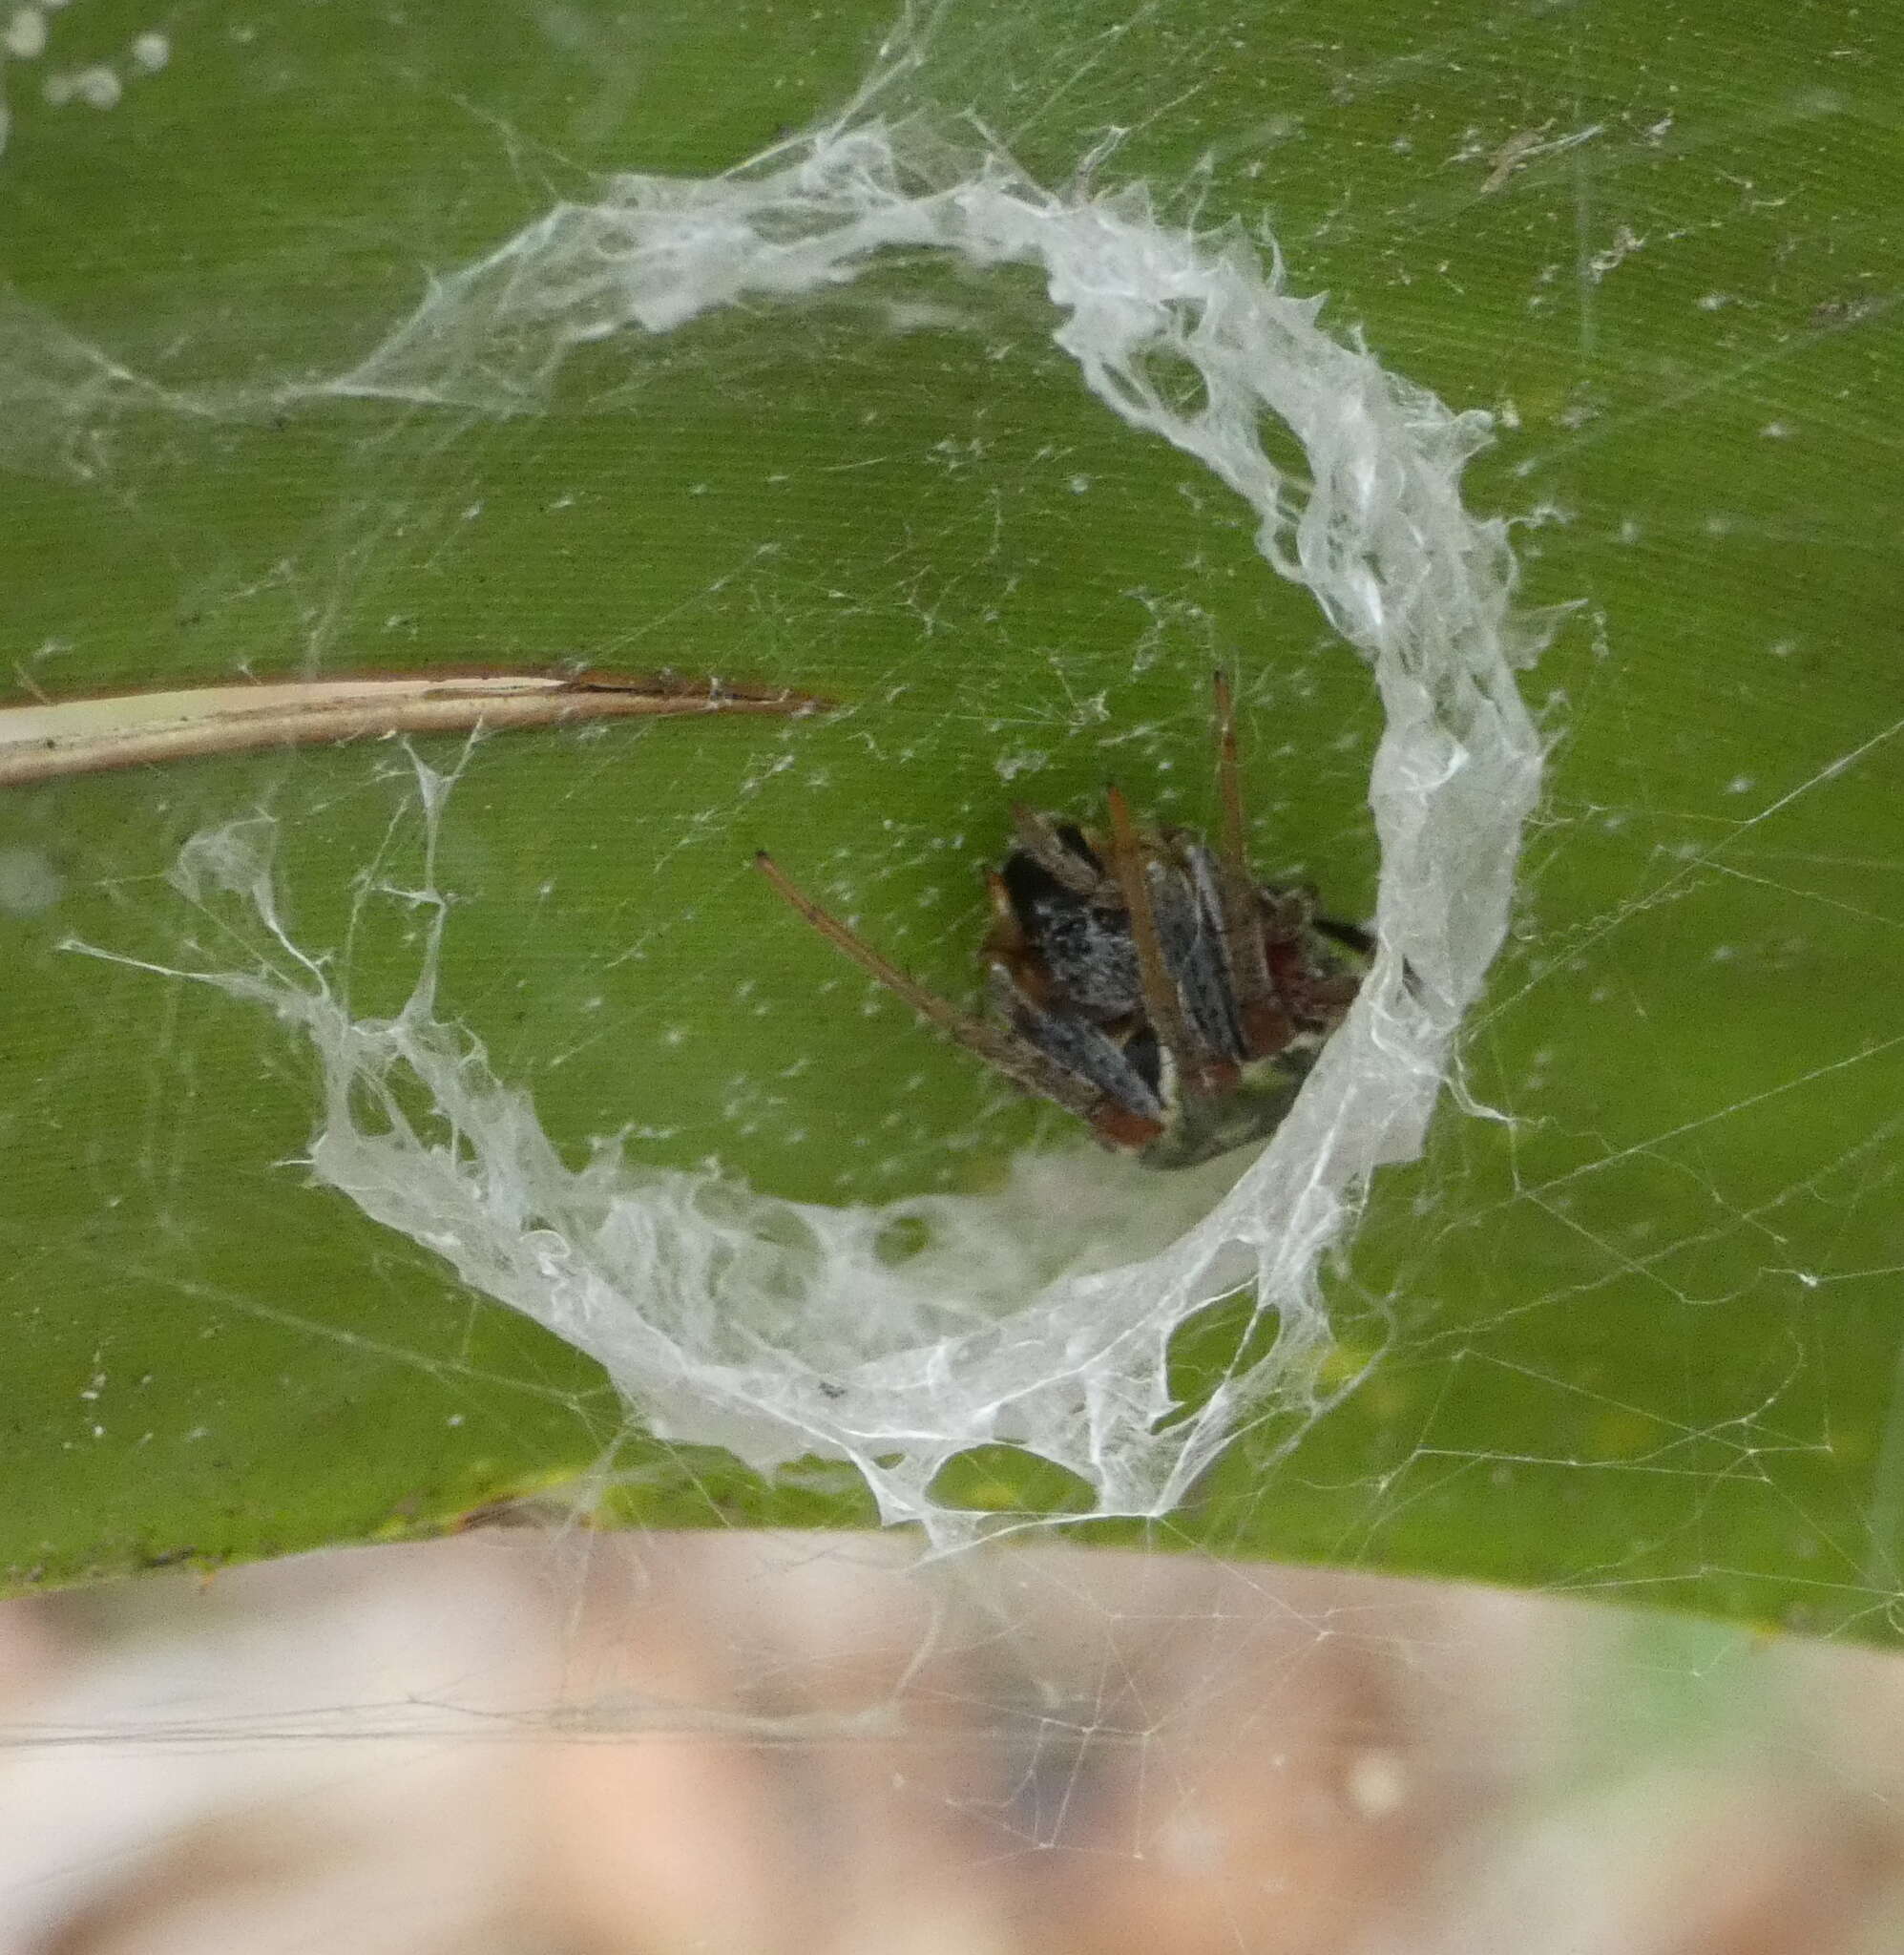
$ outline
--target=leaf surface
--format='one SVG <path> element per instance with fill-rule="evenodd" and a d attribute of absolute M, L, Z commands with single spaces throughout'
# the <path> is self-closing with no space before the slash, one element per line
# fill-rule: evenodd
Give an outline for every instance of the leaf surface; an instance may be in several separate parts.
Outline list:
<path fill-rule="evenodd" d="M 837 292 L 576 345 L 535 392 L 478 335 L 429 347 L 429 389 L 350 386 L 431 288 L 617 169 L 706 177 L 850 101 L 891 22 L 872 6 L 509 14 L 473 37 L 446 15 L 195 7 L 155 47 L 136 10 L 102 3 L 50 17 L 45 53 L 9 66 L 0 368 L 8 634 L 19 697 L 560 660 L 801 687 L 851 709 L 791 725 L 709 719 L 492 735 L 463 759 L 435 872 L 455 897 L 440 992 L 573 1157 L 620 1130 L 661 1165 L 720 1164 L 771 1192 L 827 1202 L 983 1186 L 1026 1141 L 1062 1131 L 866 986 L 772 901 L 746 864 L 764 844 L 927 983 L 964 999 L 1011 799 L 1082 813 L 1113 772 L 1150 816 L 1211 824 L 1204 673 L 1226 655 L 1245 672 L 1258 863 L 1312 877 L 1341 914 L 1369 912 L 1376 866 L 1364 789 L 1380 720 L 1366 672 L 1255 553 L 1245 508 L 1197 465 L 1115 422 L 1057 349 L 1037 280 L 910 255 Z M 1098 181 L 1150 184 L 1165 220 L 1274 231 L 1289 277 L 1396 372 L 1503 421 L 1467 493 L 1517 527 L 1528 603 L 1577 606 L 1525 684 L 1554 745 L 1515 927 L 1422 1162 L 1385 1173 L 1331 1285 L 1348 1373 L 1378 1361 L 1287 1458 L 1275 1426 L 1246 1433 L 1166 1534 L 1232 1551 L 1498 1580 L 1882 1637 L 1894 1633 L 1904 1464 L 1894 1416 L 1903 1251 L 1895 973 L 1904 909 L 1904 660 L 1900 660 L 1896 23 L 1793 8 L 1191 5 L 949 8 L 907 26 L 891 107 L 985 126 L 1035 179 L 1062 186 L 1116 128 Z M 409 873 L 408 762 L 363 741 L 10 788 L 0 805 L 7 1482 L 0 1562 L 22 1584 L 407 1533 L 548 1486 L 649 1524 L 864 1522 L 866 1496 L 830 1468 L 764 1483 L 722 1455 L 645 1437 L 591 1365 L 300 1174 L 315 1111 L 313 1062 L 271 1018 L 183 981 L 73 955 L 73 940 L 186 971 L 232 955 L 164 878 L 189 835 L 268 810 L 295 940 L 335 955 L 358 1010 L 395 1010 L 416 974 L 421 919 L 370 889 Z M 1039 1465 L 1007 1451 L 966 1464 L 973 1499 L 1063 1504 Z M 1186 1392 L 1235 1355 L 1220 1313 L 1182 1340 Z"/>

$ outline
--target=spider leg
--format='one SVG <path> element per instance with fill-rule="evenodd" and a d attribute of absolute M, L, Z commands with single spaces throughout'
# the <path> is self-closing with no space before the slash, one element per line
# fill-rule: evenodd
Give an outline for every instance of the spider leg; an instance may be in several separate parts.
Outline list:
<path fill-rule="evenodd" d="M 1087 1121 L 1101 1143 L 1117 1149 L 1140 1149 L 1164 1132 L 1163 1109 L 1152 1088 L 1118 1041 L 1099 1027 L 1049 1012 L 1025 987 L 1020 974 L 1003 959 L 994 959 L 990 968 L 990 989 L 994 1005 L 1018 1037 L 1057 1064 L 1070 1090 L 1057 1103 Z"/>
<path fill-rule="evenodd" d="M 1248 863 L 1241 789 L 1233 693 L 1226 674 L 1219 668 L 1213 678 L 1218 776 L 1222 812 L 1222 843 L 1217 859 L 1224 950 L 1245 1054 L 1252 1059 L 1279 1049 L 1290 1032 L 1286 1016 L 1278 1008 L 1267 959 L 1257 887 Z"/>
<path fill-rule="evenodd" d="M 1162 1050 L 1169 1058 L 1182 1089 L 1202 1096 L 1209 1096 L 1222 1083 L 1214 1076 L 1210 1057 L 1193 1035 L 1180 1000 L 1177 982 L 1164 953 L 1149 879 L 1150 862 L 1120 790 L 1114 786 L 1106 791 L 1112 830 L 1111 865 L 1125 897 L 1146 1014 Z"/>
<path fill-rule="evenodd" d="M 1019 849 L 1063 887 L 1087 901 L 1102 903 L 1108 893 L 1104 879 L 1065 842 L 1055 825 L 1047 816 L 1022 803 L 1013 803 L 1010 811 Z"/>
<path fill-rule="evenodd" d="M 794 884 L 764 851 L 757 852 L 754 862 L 781 896 L 813 927 L 874 978 L 907 1002 L 916 1013 L 1034 1096 L 1042 1097 L 1081 1117 L 1109 1136 L 1104 1122 L 1110 1112 L 1102 1095 L 1061 1066 L 1019 1034 L 959 1010 L 894 966 Z"/>

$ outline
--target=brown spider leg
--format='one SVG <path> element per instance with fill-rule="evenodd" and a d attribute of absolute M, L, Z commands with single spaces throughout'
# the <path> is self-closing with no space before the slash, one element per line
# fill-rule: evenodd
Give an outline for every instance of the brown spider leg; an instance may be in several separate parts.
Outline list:
<path fill-rule="evenodd" d="M 1292 1031 L 1286 1015 L 1278 1008 L 1265 944 L 1260 900 L 1247 857 L 1233 697 L 1227 675 L 1219 668 L 1213 679 L 1218 775 L 1222 812 L 1222 842 L 1218 863 L 1224 943 L 1245 1056 L 1255 1059 L 1281 1049 Z"/>
<path fill-rule="evenodd" d="M 948 1003 L 897 968 L 810 898 L 784 873 L 764 850 L 755 855 L 755 864 L 784 899 L 823 935 L 925 1019 L 1031 1094 L 1049 1099 L 1115 1140 L 1115 1133 L 1103 1124 L 1112 1110 L 1102 1097 L 1015 1032 L 993 1025 Z"/>
<path fill-rule="evenodd" d="M 1117 1151 L 1135 1151 L 1143 1148 L 1166 1131 L 1161 1121 L 1137 1109 L 1114 1092 L 1092 1088 L 1087 1076 L 1078 1074 L 1057 1061 L 1065 1081 L 1074 1083 L 1073 1096 L 1059 1103 L 1085 1119 L 1101 1144 Z M 994 1007 L 1005 1020 L 1015 1023 L 1018 1012 L 1027 1009 L 1044 1016 L 1047 1010 L 1025 981 L 1034 975 L 1033 967 L 994 956 L 989 962 L 990 990 Z M 1046 1049 L 1025 1034 L 1015 1032 L 1013 1036 L 1024 1038 L 1043 1058 Z"/>
<path fill-rule="evenodd" d="M 1112 829 L 1111 866 L 1125 897 L 1146 1014 L 1161 1048 L 1169 1056 L 1183 1090 L 1207 1097 L 1216 1087 L 1207 1056 L 1190 1031 L 1163 950 L 1148 879 L 1148 861 L 1122 792 L 1113 785 L 1106 792 Z"/>
<path fill-rule="evenodd" d="M 1103 879 L 1063 841 L 1050 818 L 1022 803 L 1013 803 L 1010 811 L 1019 849 L 1072 893 L 1101 906 L 1107 893 Z"/>

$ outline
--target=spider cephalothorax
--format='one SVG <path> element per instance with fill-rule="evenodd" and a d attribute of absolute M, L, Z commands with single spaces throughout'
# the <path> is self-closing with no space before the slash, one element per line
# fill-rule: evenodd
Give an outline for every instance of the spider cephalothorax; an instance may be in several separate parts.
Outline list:
<path fill-rule="evenodd" d="M 817 929 L 926 1018 L 1020 1086 L 1084 1118 L 1101 1143 L 1157 1167 L 1186 1167 L 1270 1134 L 1288 1109 L 1317 1052 L 1351 1004 L 1373 943 L 1357 928 L 1318 916 L 1308 889 L 1258 883 L 1245 858 L 1231 692 L 1220 674 L 1216 683 L 1216 723 L 1224 837 L 1215 851 L 1184 828 L 1139 829 L 1119 790 L 1108 790 L 1108 834 L 1015 806 L 1016 847 L 988 880 L 994 916 L 982 948 L 993 1017 L 977 1018 L 927 992 L 795 887 L 764 851 L 756 860 L 782 894 Z"/>

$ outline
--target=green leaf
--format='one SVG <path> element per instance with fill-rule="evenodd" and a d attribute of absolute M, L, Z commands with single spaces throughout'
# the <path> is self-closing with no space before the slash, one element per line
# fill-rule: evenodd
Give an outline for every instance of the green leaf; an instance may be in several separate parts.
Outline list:
<path fill-rule="evenodd" d="M 1904 1464 L 1894 1431 L 1904 1047 L 1893 1023 L 1903 894 L 1897 537 L 1896 28 L 1796 9 L 1541 8 L 951 7 L 903 26 L 882 70 L 880 9 L 589 11 L 467 24 L 356 8 L 182 13 L 158 59 L 143 14 L 101 3 L 52 16 L 46 52 L 9 66 L 0 368 L 9 638 L 21 695 L 545 659 L 758 679 L 835 697 L 847 711 L 789 725 L 714 719 L 490 737 L 463 758 L 433 866 L 451 905 L 437 993 L 574 1163 L 631 1123 L 643 1159 L 821 1203 L 991 1187 L 1023 1145 L 1064 1129 L 865 988 L 748 871 L 764 844 L 927 983 L 963 998 L 1012 797 L 1084 813 L 1112 771 L 1155 814 L 1209 822 L 1206 668 L 1233 655 L 1247 675 L 1258 863 L 1312 876 L 1341 914 L 1371 910 L 1377 863 L 1365 789 L 1381 717 L 1366 668 L 1255 552 L 1250 512 L 1196 462 L 1129 430 L 1085 390 L 1036 276 L 910 253 L 836 291 L 579 344 L 543 373 L 492 333 L 396 337 L 430 289 L 618 170 L 705 178 L 840 110 L 879 71 L 878 111 L 954 135 L 980 125 L 1037 181 L 1062 187 L 1116 128 L 1098 183 L 1150 183 L 1165 222 L 1272 230 L 1289 278 L 1394 372 L 1504 423 L 1464 485 L 1473 507 L 1516 517 L 1527 602 L 1578 606 L 1523 685 L 1554 747 L 1510 941 L 1464 1034 L 1465 1102 L 1445 1096 L 1421 1162 L 1383 1172 L 1326 1293 L 1340 1341 L 1322 1417 L 1251 1423 L 1159 1537 L 1245 1552 L 1517 1582 L 1879 1637 L 1894 1633 Z M 73 956 L 75 940 L 178 972 L 238 969 L 248 955 L 164 879 L 192 834 L 267 811 L 290 936 L 335 960 L 357 1013 L 396 1010 L 417 975 L 429 913 L 365 891 L 419 885 L 408 761 L 364 743 L 47 783 L 0 801 L 9 1506 L 0 1559 L 20 1584 L 416 1532 L 539 1490 L 642 1523 L 864 1523 L 871 1503 L 849 1471 L 811 1465 L 775 1480 L 634 1427 L 599 1370 L 298 1168 L 319 1113 L 312 1053 L 270 1015 L 182 979 Z M 948 1467 L 947 1494 L 974 1506 L 1076 1511 L 1067 1475 L 1004 1447 Z M 1174 1376 L 1192 1402 L 1262 1334 L 1216 1310 L 1180 1335 Z"/>

